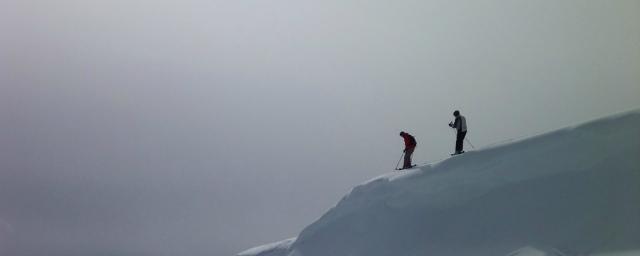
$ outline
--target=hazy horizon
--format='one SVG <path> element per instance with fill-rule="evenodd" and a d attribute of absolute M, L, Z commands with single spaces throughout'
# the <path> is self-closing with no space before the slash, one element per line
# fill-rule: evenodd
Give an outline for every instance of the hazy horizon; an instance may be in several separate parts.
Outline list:
<path fill-rule="evenodd" d="M 294 236 L 333 205 L 353 186 L 393 169 L 402 151 L 401 129 L 415 135 L 419 143 L 413 158 L 419 164 L 445 158 L 453 151 L 454 137 L 449 126 L 453 110 L 459 109 L 468 119 L 470 141 L 477 147 L 560 128 L 618 112 L 640 108 L 640 0 L 603 1 L 369 1 L 155 1 L 26 1 L 8 0 L 0 11 L 0 85 L 0 252 L 18 256 L 61 255 L 232 255 L 249 247 Z"/>

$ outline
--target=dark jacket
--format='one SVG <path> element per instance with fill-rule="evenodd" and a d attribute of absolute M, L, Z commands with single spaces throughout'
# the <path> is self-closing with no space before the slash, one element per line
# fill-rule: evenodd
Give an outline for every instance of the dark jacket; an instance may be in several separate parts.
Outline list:
<path fill-rule="evenodd" d="M 456 118 L 454 124 L 453 123 L 452 128 L 454 128 L 459 132 L 466 132 L 467 130 L 466 118 L 464 116 L 460 115 L 457 117 Z"/>
<path fill-rule="evenodd" d="M 402 136 L 404 140 L 405 144 L 405 150 L 407 149 L 411 149 L 416 147 L 417 143 L 414 137 L 411 135 L 407 133 L 404 133 Z"/>

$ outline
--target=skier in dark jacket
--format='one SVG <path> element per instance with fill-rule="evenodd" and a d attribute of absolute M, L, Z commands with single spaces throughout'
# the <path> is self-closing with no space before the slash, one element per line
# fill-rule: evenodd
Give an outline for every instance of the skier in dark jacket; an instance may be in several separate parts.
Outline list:
<path fill-rule="evenodd" d="M 449 126 L 455 129 L 456 129 L 456 142 L 455 153 L 451 155 L 455 155 L 464 153 L 463 147 L 463 143 L 466 135 L 467 133 L 467 126 L 465 117 L 461 115 L 459 111 L 457 109 L 453 114 L 455 118 L 455 121 L 449 123 Z"/>
<path fill-rule="evenodd" d="M 411 163 L 411 158 L 412 154 L 414 151 L 417 144 L 415 138 L 411 135 L 403 131 L 399 133 L 401 137 L 403 137 L 405 145 L 404 153 L 404 163 L 402 169 L 405 169 L 413 167 Z"/>

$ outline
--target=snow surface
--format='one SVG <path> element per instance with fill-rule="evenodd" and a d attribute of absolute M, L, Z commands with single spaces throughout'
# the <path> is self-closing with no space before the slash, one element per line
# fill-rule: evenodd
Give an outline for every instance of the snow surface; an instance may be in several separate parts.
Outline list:
<path fill-rule="evenodd" d="M 287 250 L 289 249 L 291 245 L 297 238 L 291 238 L 282 241 L 268 244 L 260 246 L 250 249 L 238 254 L 238 256 L 250 256 L 254 255 L 269 256 L 286 255 Z"/>
<path fill-rule="evenodd" d="M 548 254 L 548 253 L 538 249 L 529 246 L 522 248 L 507 255 L 510 256 L 547 256 L 551 254 Z"/>
<path fill-rule="evenodd" d="M 640 250 L 640 111 L 636 110 L 521 140 L 470 152 L 405 172 L 396 172 L 383 175 L 356 187 L 318 220 L 305 228 L 298 237 L 245 251 L 237 255 L 246 256 L 411 256 L 415 255 L 456 256 L 462 255 L 487 256 L 503 255 L 522 256 L 545 255 L 637 255 Z"/>

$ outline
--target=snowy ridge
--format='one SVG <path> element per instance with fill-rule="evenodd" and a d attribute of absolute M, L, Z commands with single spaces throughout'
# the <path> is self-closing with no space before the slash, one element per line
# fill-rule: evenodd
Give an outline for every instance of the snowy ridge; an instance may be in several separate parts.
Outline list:
<path fill-rule="evenodd" d="M 640 134 L 640 111 L 636 110 L 521 140 L 468 153 L 410 171 L 383 175 L 356 187 L 333 208 L 301 232 L 297 239 L 291 239 L 242 252 L 240 256 L 376 256 L 433 255 L 440 256 L 477 255 L 616 255 L 617 252 L 640 251 Z"/>
<path fill-rule="evenodd" d="M 269 256 L 286 255 L 286 253 L 290 247 L 292 243 L 297 239 L 295 238 L 291 238 L 282 241 L 268 244 L 260 246 L 250 249 L 238 254 L 238 256 L 249 256 L 254 255 Z"/>

